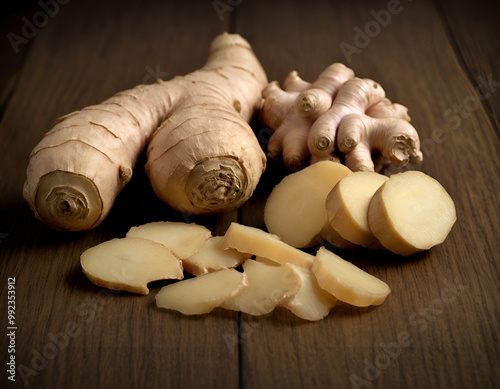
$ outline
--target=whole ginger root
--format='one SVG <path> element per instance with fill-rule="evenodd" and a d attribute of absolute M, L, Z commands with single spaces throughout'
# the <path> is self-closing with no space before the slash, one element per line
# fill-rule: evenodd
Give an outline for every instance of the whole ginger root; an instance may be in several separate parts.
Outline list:
<path fill-rule="evenodd" d="M 272 136 L 268 145 L 267 155 L 272 160 L 282 155 L 285 165 L 293 170 L 299 170 L 306 164 L 308 157 L 311 164 L 323 160 L 339 161 L 339 152 L 344 154 L 346 166 L 353 171 L 370 171 L 379 170 L 372 159 L 374 152 L 379 152 L 382 160 L 401 166 L 411 163 L 418 164 L 423 159 L 417 130 L 409 123 L 410 119 L 405 106 L 391 102 L 386 96 L 383 88 L 373 80 L 355 77 L 354 71 L 339 63 L 334 63 L 326 68 L 312 84 L 300 78 L 296 71 L 290 72 L 284 82 L 284 89 L 281 89 L 276 81 L 271 82 L 263 91 L 264 104 L 260 114 L 261 122 L 275 131 Z"/>
<path fill-rule="evenodd" d="M 149 85 L 141 85 L 118 93 L 98 105 L 90 106 L 61 117 L 31 152 L 23 195 L 38 219 L 57 230 L 82 231 L 91 229 L 100 224 L 109 213 L 117 195 L 129 181 L 141 153 L 147 147 L 147 162 L 145 169 L 153 189 L 160 199 L 179 211 L 199 214 L 220 213 L 240 206 L 251 196 L 266 166 L 266 158 L 255 135 L 248 123 L 262 102 L 261 91 L 268 83 L 266 74 L 248 42 L 238 34 L 222 33 L 212 41 L 207 61 L 203 67 L 187 75 Z"/>

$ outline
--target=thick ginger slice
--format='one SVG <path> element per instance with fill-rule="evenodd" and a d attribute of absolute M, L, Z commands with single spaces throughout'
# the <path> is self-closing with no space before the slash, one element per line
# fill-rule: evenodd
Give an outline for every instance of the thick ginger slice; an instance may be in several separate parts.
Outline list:
<path fill-rule="evenodd" d="M 224 236 L 224 246 L 233 248 L 241 252 L 266 258 L 277 263 L 282 264 L 290 263 L 310 269 L 315 257 L 311 255 L 291 246 L 280 240 L 278 236 L 269 233 L 257 228 L 242 225 L 233 221 Z"/>
<path fill-rule="evenodd" d="M 165 286 L 160 290 L 156 296 L 156 303 L 159 308 L 175 310 L 187 315 L 197 315 L 209 313 L 215 308 L 220 306 L 223 302 L 235 296 L 244 291 L 248 284 L 246 275 L 234 269 L 226 269 L 202 275 L 194 278 L 188 279 Z"/>
<path fill-rule="evenodd" d="M 319 285 L 323 289 L 329 292 L 339 300 L 355 306 L 363 307 L 373 305 L 379 305 L 383 303 L 390 292 L 389 286 L 381 280 L 371 275 L 349 262 L 323 247 L 321 247 L 317 253 L 311 270 L 315 275 Z"/>
<path fill-rule="evenodd" d="M 385 176 L 374 172 L 355 172 L 339 181 L 334 187 L 328 195 L 326 199 L 326 208 L 330 224 L 334 230 L 338 232 L 342 237 L 349 241 L 367 248 L 382 248 L 382 247 L 371 231 L 369 226 L 367 214 L 370 202 L 374 194 L 389 178 Z"/>
<path fill-rule="evenodd" d="M 164 221 L 162 222 L 153 222 L 134 227 L 129 230 L 126 235 L 128 237 L 138 237 L 152 240 L 161 244 L 167 247 L 179 258 L 183 260 L 191 256 L 200 250 L 206 240 L 211 237 L 211 232 L 206 227 L 193 223 L 189 223 Z"/>
<path fill-rule="evenodd" d="M 260 116 L 263 123 L 275 131 L 270 140 L 268 147 L 268 157 L 275 158 L 282 154 L 285 165 L 295 170 L 302 168 L 310 154 L 310 164 L 322 160 L 339 160 L 336 149 L 344 154 L 346 165 L 353 171 L 374 171 L 375 167 L 372 157 L 373 151 L 380 151 L 383 159 L 400 166 L 410 163 L 419 163 L 422 159 L 418 134 L 411 124 L 406 107 L 391 102 L 380 85 L 373 80 L 354 77 L 354 72 L 341 64 L 333 64 L 324 71 L 330 77 L 323 77 L 323 73 L 312 85 L 300 79 L 295 71 L 291 72 L 285 81 L 284 90 L 281 90 L 276 82 L 272 82 L 262 91 L 265 102 Z M 319 83 L 321 91 L 330 93 L 332 104 L 325 112 L 326 97 L 303 99 L 308 90 L 318 90 Z M 317 102 L 321 109 L 312 109 L 313 114 L 308 116 L 301 107 L 316 104 L 302 101 Z"/>
<path fill-rule="evenodd" d="M 358 245 L 349 241 L 343 237 L 335 230 L 334 230 L 329 221 L 328 221 L 322 229 L 320 233 L 320 238 L 336 247 L 342 249 L 355 249 Z"/>
<path fill-rule="evenodd" d="M 337 299 L 331 294 L 320 287 L 313 272 L 304 268 L 290 264 L 291 267 L 299 274 L 302 281 L 302 285 L 300 289 L 295 295 L 284 300 L 280 305 L 288 309 L 297 316 L 303 319 L 311 321 L 317 321 L 322 319 L 328 315 L 331 309 L 335 306 Z"/>
<path fill-rule="evenodd" d="M 428 249 L 443 242 L 448 235 L 457 219 L 455 206 L 453 200 L 440 183 L 433 178 L 419 171 L 408 171 L 392 175 L 375 193 L 368 208 L 368 220 L 371 231 L 384 247 L 395 253 L 406 256 Z"/>
<path fill-rule="evenodd" d="M 113 239 L 87 249 L 81 256 L 81 264 L 84 274 L 96 285 L 110 289 L 118 290 L 147 295 L 149 291 L 147 284 L 153 281 L 168 279 L 183 279 L 183 269 L 181 261 L 167 248 L 161 244 L 147 239 L 132 237 L 131 238 Z"/>
<path fill-rule="evenodd" d="M 155 194 L 173 208 L 188 213 L 205 214 L 222 212 L 239 207 L 251 196 L 265 168 L 266 158 L 255 135 L 248 123 L 262 103 L 261 91 L 267 84 L 266 74 L 247 41 L 237 34 L 222 33 L 212 41 L 207 61 L 202 68 L 182 77 L 178 76 L 166 82 L 161 81 L 120 92 L 99 104 L 63 116 L 35 147 L 30 155 L 23 195 L 38 219 L 58 230 L 80 231 L 92 229 L 101 223 L 110 211 L 116 197 L 131 178 L 134 167 L 149 141 L 145 168 Z"/>
<path fill-rule="evenodd" d="M 273 234 L 279 236 L 282 241 L 292 246 L 299 248 L 309 247 L 321 242 L 320 234 L 323 228 L 328 222 L 325 201 L 328 194 L 336 184 L 340 180 L 352 173 L 345 165 L 331 161 L 322 161 L 288 175 L 274 187 L 266 202 L 264 210 L 264 220 L 268 231 Z"/>
<path fill-rule="evenodd" d="M 302 280 L 299 273 L 290 264 L 279 266 L 272 266 L 252 260 L 247 260 L 243 265 L 244 274 L 246 274 L 248 281 L 248 287 L 239 294 L 227 300 L 221 304 L 221 308 L 238 311 L 257 316 L 269 313 L 284 300 L 293 296 L 302 288 Z"/>
<path fill-rule="evenodd" d="M 183 266 L 186 271 L 196 276 L 219 270 L 238 267 L 246 261 L 251 256 L 245 253 L 241 253 L 234 249 L 227 248 L 224 243 L 224 238 L 220 236 L 216 236 L 206 240 L 200 250 L 192 255 L 183 260 Z"/>

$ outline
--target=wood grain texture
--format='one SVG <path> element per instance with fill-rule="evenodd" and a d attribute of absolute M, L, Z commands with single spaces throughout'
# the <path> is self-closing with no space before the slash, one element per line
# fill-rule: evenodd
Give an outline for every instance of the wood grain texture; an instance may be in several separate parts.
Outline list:
<path fill-rule="evenodd" d="M 103 225 L 87 234 L 61 234 L 51 230 L 35 220 L 20 196 L 29 152 L 59 116 L 102 100 L 123 89 L 192 71 L 204 63 L 212 37 L 229 28 L 227 22 L 221 22 L 210 3 L 192 3 L 128 2 L 120 6 L 108 3 L 75 1 L 61 7 L 57 15 L 50 19 L 33 40 L 18 82 L 5 110 L 0 131 L 2 169 L 1 190 L 1 231 L 4 235 L 1 248 L 2 316 L 5 312 L 7 277 L 16 277 L 17 329 L 16 361 L 27 368 L 18 372 L 15 387 L 55 387 L 142 387 L 236 387 L 238 382 L 237 346 L 225 341 L 226 335 L 237 335 L 237 313 L 222 311 L 202 317 L 185 317 L 157 309 L 153 299 L 160 285 L 154 286 L 150 296 L 116 295 L 92 285 L 80 271 L 79 256 L 86 248 L 113 237 L 121 237 L 131 226 L 154 220 L 186 220 L 187 216 L 173 213 L 155 197 L 141 165 L 135 170 L 133 183 L 120 194 L 112 213 Z M 215 232 L 224 226 L 223 218 L 206 217 L 192 219 L 206 225 Z M 7 361 L 7 344 L 2 336 L 2 363 Z M 2 387 L 8 384 L 6 374 L 2 374 Z"/>
<path fill-rule="evenodd" d="M 500 86 L 500 59 L 498 55 L 500 51 L 500 42 L 496 39 L 490 39 L 498 34 L 497 16 L 500 9 L 498 5 L 493 2 L 485 1 L 474 3 L 464 1 L 454 2 L 445 0 L 437 2 L 444 24 L 448 27 L 451 42 L 456 44 L 455 50 L 463 62 L 463 66 L 468 74 L 472 84 L 478 89 L 478 95 L 481 103 L 487 112 L 499 136 L 500 101 L 498 98 L 498 90 Z M 492 95 L 497 97 L 492 99 Z"/>
<path fill-rule="evenodd" d="M 5 368 L 0 376 L 0 387 L 24 387 L 23 375 L 29 387 L 186 388 L 494 388 L 500 379 L 499 310 L 499 190 L 498 90 L 482 101 L 477 89 L 479 76 L 498 78 L 499 57 L 495 18 L 488 14 L 489 2 L 465 3 L 402 0 L 385 25 L 376 30 L 374 15 L 387 15 L 388 1 L 335 2 L 318 0 L 309 2 L 259 0 L 223 3 L 229 6 L 217 12 L 213 2 L 124 1 L 119 4 L 73 0 L 60 8 L 17 57 L 3 45 L 0 83 L 10 90 L 3 95 L 0 137 L 0 309 L 6 318 L 7 277 L 16 277 L 16 363 L 32 370 L 18 371 L 16 383 L 8 383 Z M 21 195 L 29 153 L 58 116 L 97 102 L 134 85 L 189 72 L 203 65 L 211 38 L 227 29 L 248 38 L 271 80 L 282 81 L 288 72 L 296 68 L 304 79 L 311 80 L 331 62 L 345 62 L 360 76 L 374 79 L 382 84 L 390 99 L 408 106 L 412 121 L 421 136 L 425 163 L 410 168 L 422 170 L 440 181 L 456 202 L 458 221 L 444 244 L 406 259 L 385 252 L 332 250 L 391 285 L 392 293 L 381 307 L 358 308 L 339 303 L 326 319 L 311 324 L 280 308 L 261 318 L 218 309 L 208 315 L 191 317 L 157 309 L 153 297 L 164 283 L 153 283 L 148 297 L 118 294 L 93 286 L 81 272 L 78 256 L 87 248 L 111 238 L 123 236 L 131 226 L 157 220 L 193 221 L 208 226 L 215 235 L 222 235 L 232 221 L 264 228 L 262 209 L 273 186 L 289 173 L 280 162 L 270 163 L 251 200 L 240 209 L 222 216 L 190 216 L 173 212 L 156 198 L 142 169 L 144 156 L 105 222 L 93 231 L 72 234 L 56 232 L 36 221 Z M 371 27 L 376 31 L 363 48 L 356 46 L 356 32 Z M 264 149 L 271 132 L 255 120 L 252 124 Z M 0 31 L 21 31 L 16 12 Z M 6 367 L 8 339 L 0 336 L 1 361 Z M 358 50 L 347 56 L 343 43 L 354 46 Z"/>
<path fill-rule="evenodd" d="M 498 138 L 483 106 L 479 105 L 458 120 L 449 122 L 455 105 L 477 98 L 475 88 L 456 53 L 439 12 L 431 2 L 401 2 L 398 13 L 391 14 L 390 21 L 361 48 L 347 58 L 339 43 L 344 42 L 354 46 L 358 29 L 364 31 L 387 6 L 387 2 L 357 2 L 356 6 L 327 2 L 313 2 L 322 13 L 311 12 L 311 2 L 286 7 L 284 2 L 263 5 L 253 2 L 242 4 L 237 24 L 242 34 L 252 37 L 256 52 L 262 56 L 270 78 L 282 81 L 288 72 L 296 68 L 305 79 L 312 80 L 319 70 L 336 61 L 347 63 L 361 76 L 375 79 L 383 85 L 389 98 L 406 105 L 423 142 L 424 163 L 416 168 L 438 179 L 457 202 L 458 221 L 445 244 L 403 261 L 384 252 L 371 253 L 364 250 L 340 253 L 364 269 L 386 281 L 392 287 L 392 295 L 381 307 L 365 310 L 341 306 L 333 309 L 329 317 L 314 325 L 299 322 L 287 312 L 276 312 L 261 321 L 241 345 L 244 388 L 272 387 L 279 388 L 328 387 L 442 387 L 492 387 L 498 375 L 498 275 L 497 260 L 499 211 L 497 193 L 499 181 Z M 259 212 L 243 212 L 243 223 L 260 225 Z M 272 36 L 280 50 L 272 51 L 266 43 L 266 36 Z M 255 320 L 243 315 L 243 328 Z M 255 28 L 253 21 L 258 18 L 266 28 Z M 283 26 L 295 26 L 292 33 Z"/>

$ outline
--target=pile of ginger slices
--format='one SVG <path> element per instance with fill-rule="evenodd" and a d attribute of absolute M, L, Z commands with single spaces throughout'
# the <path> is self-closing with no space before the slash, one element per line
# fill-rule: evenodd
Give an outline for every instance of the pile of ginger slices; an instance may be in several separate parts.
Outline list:
<path fill-rule="evenodd" d="M 209 314 L 216 307 L 256 315 L 268 314 L 279 306 L 284 307 L 300 318 L 311 321 L 317 321 L 326 317 L 338 301 L 361 307 L 382 304 L 390 292 L 390 286 L 323 247 L 313 256 L 284 242 L 277 236 L 260 229 L 232 222 L 224 236 L 212 236 L 210 230 L 194 223 L 172 222 L 166 221 L 150 223 L 131 228 L 124 238 L 113 239 L 87 249 L 81 256 L 82 270 L 91 282 L 102 287 L 145 295 L 149 293 L 148 283 L 159 280 L 176 280 L 162 287 L 156 296 L 156 303 L 159 308 L 178 311 L 187 315 Z M 184 270 L 194 276 L 184 279 Z"/>
<path fill-rule="evenodd" d="M 391 291 L 388 285 L 322 246 L 313 256 L 302 249 L 324 241 L 343 249 L 361 246 L 374 249 L 385 249 L 404 257 L 428 249 L 445 241 L 456 220 L 456 212 L 453 200 L 437 180 L 421 172 L 409 171 L 386 177 L 374 172 L 353 172 L 345 166 L 331 161 L 321 161 L 285 177 L 272 191 L 265 204 L 264 217 L 267 231 L 233 222 L 223 236 L 213 236 L 206 227 L 193 223 L 171 222 L 154 222 L 131 228 L 124 238 L 107 241 L 85 251 L 81 256 L 82 270 L 92 283 L 102 287 L 142 294 L 149 294 L 148 283 L 160 280 L 178 280 L 163 287 L 155 297 L 158 308 L 175 310 L 188 315 L 207 314 L 217 307 L 255 315 L 269 314 L 278 306 L 284 307 L 302 319 L 316 321 L 325 318 L 338 301 L 361 307 L 382 304 Z M 194 276 L 184 279 L 184 271 Z"/>

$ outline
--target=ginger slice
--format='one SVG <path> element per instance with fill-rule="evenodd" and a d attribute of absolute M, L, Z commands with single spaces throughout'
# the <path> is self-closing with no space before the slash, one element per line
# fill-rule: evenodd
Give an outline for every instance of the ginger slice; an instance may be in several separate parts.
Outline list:
<path fill-rule="evenodd" d="M 324 226 L 320 233 L 320 237 L 324 240 L 337 247 L 343 249 L 354 249 L 358 246 L 356 244 L 349 241 L 343 237 L 335 230 L 334 230 L 329 221 L 324 225 Z"/>
<path fill-rule="evenodd" d="M 162 244 L 172 250 L 175 255 L 182 259 L 187 258 L 198 252 L 204 243 L 211 235 L 210 230 L 203 226 L 193 223 L 189 223 L 164 221 L 162 222 L 154 222 L 141 225 L 136 227 L 132 227 L 126 234 L 127 237 L 139 237 L 152 240 Z"/>
<path fill-rule="evenodd" d="M 315 257 L 308 254 L 281 241 L 279 237 L 254 227 L 246 226 L 233 222 L 224 235 L 224 244 L 228 247 L 233 248 L 241 252 L 263 257 L 280 264 L 290 263 L 310 269 Z"/>
<path fill-rule="evenodd" d="M 267 200 L 264 211 L 264 220 L 268 231 L 280 237 L 282 241 L 292 246 L 299 248 L 309 247 L 319 243 L 321 231 L 328 221 L 325 205 L 326 197 L 338 181 L 352 173 L 346 166 L 330 161 L 321 161 L 285 177 L 280 183 L 275 186 Z"/>
<path fill-rule="evenodd" d="M 339 181 L 328 195 L 326 201 L 326 207 L 329 220 L 332 227 L 336 231 L 344 238 L 349 241 L 367 248 L 383 248 L 373 235 L 369 227 L 367 215 L 369 203 L 372 198 L 374 193 L 388 180 L 388 177 L 374 172 L 355 172 Z"/>
<path fill-rule="evenodd" d="M 106 288 L 147 295 L 149 291 L 147 284 L 152 281 L 168 279 L 183 279 L 183 269 L 181 261 L 166 247 L 156 242 L 147 239 L 132 237 L 128 238 L 113 239 L 87 249 L 81 256 L 81 265 L 84 273 L 93 284 Z"/>
<path fill-rule="evenodd" d="M 255 256 L 255 261 L 266 264 L 266 265 L 273 266 L 281 266 L 281 264 L 272 260 L 269 259 L 265 257 L 259 256 Z"/>
<path fill-rule="evenodd" d="M 243 265 L 244 272 L 247 276 L 248 280 L 248 287 L 241 293 L 227 300 L 221 304 L 222 308 L 238 311 L 253 315 L 263 315 L 273 311 L 276 306 L 285 299 L 293 296 L 299 291 L 302 285 L 302 281 L 298 272 L 288 264 L 277 267 L 268 265 L 252 260 L 247 260 Z"/>
<path fill-rule="evenodd" d="M 280 305 L 288 309 L 297 316 L 303 319 L 311 321 L 317 321 L 322 319 L 328 315 L 331 309 L 335 306 L 337 299 L 331 294 L 320 287 L 315 276 L 311 271 L 295 265 L 289 265 L 300 275 L 302 282 L 302 286 L 298 292 L 292 297 L 283 301 Z"/>
<path fill-rule="evenodd" d="M 192 315 L 205 314 L 210 312 L 215 308 L 221 305 L 224 301 L 237 295 L 243 291 L 248 285 L 247 276 L 234 269 L 227 269 L 210 273 L 165 286 L 160 291 L 156 296 L 156 303 L 159 308 L 175 310 L 187 315 Z"/>
<path fill-rule="evenodd" d="M 379 305 L 383 303 L 390 292 L 390 288 L 385 282 L 371 275 L 323 247 L 318 250 L 312 267 L 312 271 L 316 277 L 320 287 L 333 295 L 339 300 L 350 304 L 356 306 L 362 307 L 372 305 Z"/>
<path fill-rule="evenodd" d="M 185 270 L 190 273 L 197 276 L 211 272 L 230 268 L 234 268 L 240 265 L 251 256 L 245 253 L 241 253 L 234 249 L 228 248 L 224 245 L 224 238 L 221 236 L 216 236 L 206 240 L 201 248 L 198 252 L 183 260 L 183 265 Z"/>
<path fill-rule="evenodd" d="M 373 233 L 379 240 L 383 246 L 395 253 L 406 256 L 430 248 L 443 242 L 451 230 L 456 220 L 456 211 L 454 203 L 451 197 L 437 180 L 421 172 L 415 171 L 408 171 L 392 175 L 387 181 L 374 195 L 368 208 L 368 222 Z"/>

